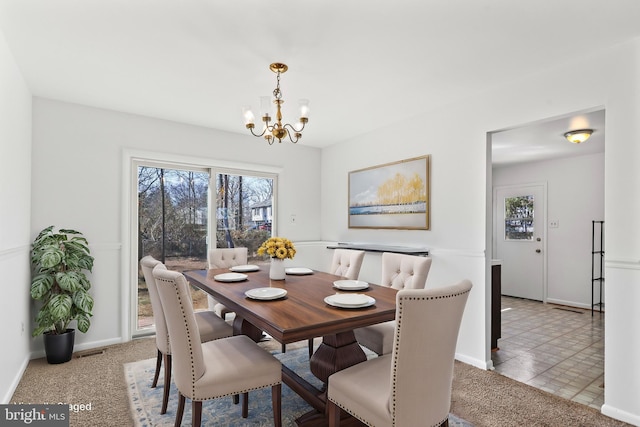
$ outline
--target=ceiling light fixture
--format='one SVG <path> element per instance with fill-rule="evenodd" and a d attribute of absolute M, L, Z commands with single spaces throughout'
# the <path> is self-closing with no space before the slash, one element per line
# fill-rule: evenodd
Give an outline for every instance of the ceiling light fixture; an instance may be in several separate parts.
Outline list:
<path fill-rule="evenodd" d="M 564 135 L 565 138 L 572 143 L 578 144 L 583 142 L 587 140 L 591 135 L 594 131 L 591 129 L 583 129 L 579 130 L 575 130 L 567 132 Z"/>
<path fill-rule="evenodd" d="M 288 123 L 282 124 L 282 117 L 281 106 L 284 102 L 280 88 L 280 76 L 288 70 L 288 65 L 281 63 L 271 63 L 270 70 L 277 74 L 277 85 L 273 93 L 275 99 L 273 102 L 276 106 L 276 123 L 270 124 L 271 118 L 269 113 L 271 104 L 270 97 L 266 96 L 261 97 L 261 109 L 262 119 L 264 126 L 261 133 L 257 134 L 254 132 L 255 124 L 255 117 L 249 106 L 242 109 L 246 128 L 250 130 L 253 135 L 257 137 L 264 137 L 271 146 L 276 140 L 281 143 L 283 138 L 288 137 L 292 143 L 297 143 L 302 136 L 302 131 L 308 121 L 309 111 L 309 101 L 305 99 L 299 100 L 300 112 L 299 123 L 295 126 Z"/>

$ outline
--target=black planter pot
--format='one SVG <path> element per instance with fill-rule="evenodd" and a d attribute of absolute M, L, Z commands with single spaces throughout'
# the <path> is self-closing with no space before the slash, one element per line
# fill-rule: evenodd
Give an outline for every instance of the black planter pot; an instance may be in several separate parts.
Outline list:
<path fill-rule="evenodd" d="M 65 333 L 61 334 L 55 334 L 48 332 L 44 334 L 44 341 L 46 357 L 49 364 L 58 364 L 68 362 L 72 356 L 74 346 L 75 330 L 73 329 L 67 329 Z"/>

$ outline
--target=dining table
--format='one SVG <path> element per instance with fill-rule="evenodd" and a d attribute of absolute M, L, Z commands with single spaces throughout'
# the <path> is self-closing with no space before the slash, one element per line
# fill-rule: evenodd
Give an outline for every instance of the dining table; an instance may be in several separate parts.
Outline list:
<path fill-rule="evenodd" d="M 299 426 L 326 425 L 326 390 L 329 376 L 336 372 L 366 360 L 367 356 L 355 339 L 354 329 L 395 319 L 395 289 L 361 281 L 347 280 L 343 277 L 307 268 L 288 268 L 285 280 L 270 280 L 269 275 L 269 265 L 251 265 L 232 272 L 229 268 L 185 271 L 184 275 L 191 284 L 209 294 L 236 314 L 233 323 L 234 335 L 245 334 L 257 342 L 261 340 L 264 332 L 283 345 L 322 336 L 322 341 L 309 360 L 310 372 L 324 384 L 320 389 L 314 386 L 283 364 L 282 368 L 283 382 L 310 404 L 313 409 L 296 420 Z"/>

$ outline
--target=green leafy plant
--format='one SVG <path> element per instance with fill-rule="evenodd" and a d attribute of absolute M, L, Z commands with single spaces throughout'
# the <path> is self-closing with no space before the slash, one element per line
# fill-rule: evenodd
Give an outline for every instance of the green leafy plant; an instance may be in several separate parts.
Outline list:
<path fill-rule="evenodd" d="M 41 231 L 33 243 L 31 253 L 32 276 L 30 293 L 32 298 L 43 302 L 36 316 L 36 327 L 31 335 L 35 336 L 45 333 L 61 334 L 65 333 L 71 321 L 77 320 L 77 329 L 84 333 L 89 329 L 94 301 L 89 292 L 91 284 L 84 272 L 91 272 L 93 267 L 94 259 L 90 254 L 87 241 L 79 231 L 64 229 L 54 232 L 54 227 L 50 226 Z"/>

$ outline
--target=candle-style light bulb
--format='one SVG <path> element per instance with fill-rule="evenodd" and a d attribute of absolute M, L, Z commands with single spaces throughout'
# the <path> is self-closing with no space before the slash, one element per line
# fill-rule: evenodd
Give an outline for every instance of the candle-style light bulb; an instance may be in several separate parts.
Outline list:
<path fill-rule="evenodd" d="M 270 114 L 272 106 L 271 99 L 269 96 L 262 96 L 260 97 L 261 109 L 261 117 L 271 117 L 271 114 Z"/>
<path fill-rule="evenodd" d="M 298 102 L 300 110 L 300 117 L 304 119 L 308 119 L 310 110 L 309 109 L 309 100 L 307 99 L 300 99 Z"/>
<path fill-rule="evenodd" d="M 250 107 L 243 107 L 242 111 L 244 122 L 246 127 L 252 126 L 254 125 L 255 119 L 254 115 Z"/>

